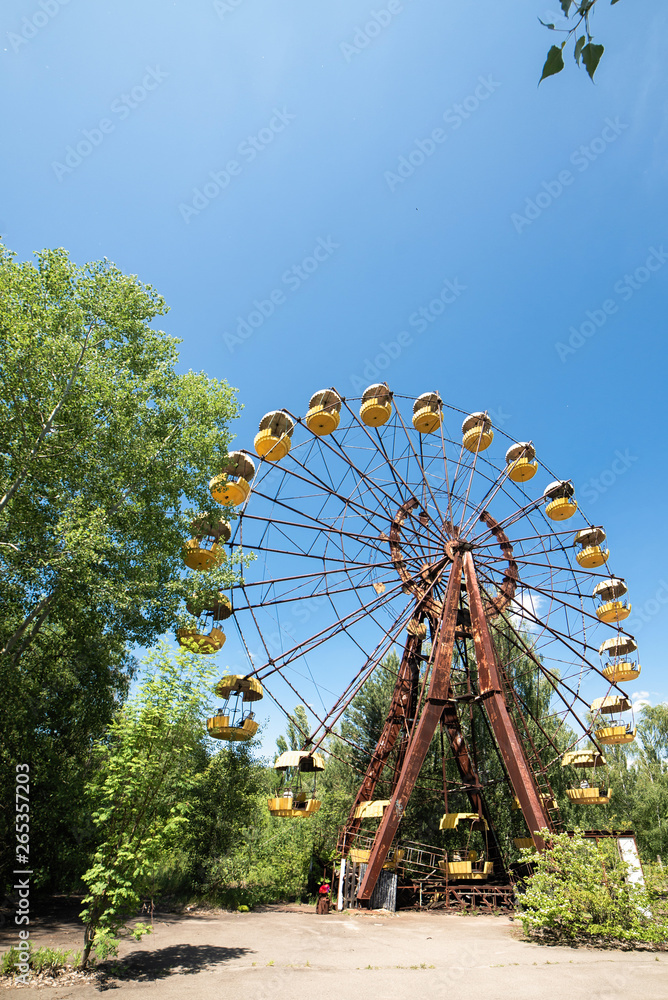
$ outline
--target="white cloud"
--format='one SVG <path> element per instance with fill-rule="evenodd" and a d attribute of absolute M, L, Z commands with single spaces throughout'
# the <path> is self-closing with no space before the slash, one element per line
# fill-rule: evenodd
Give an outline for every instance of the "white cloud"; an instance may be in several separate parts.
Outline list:
<path fill-rule="evenodd" d="M 652 704 L 649 698 L 649 691 L 633 691 L 630 695 L 633 711 L 637 712 L 641 711 L 644 707 L 648 707 Z"/>
<path fill-rule="evenodd" d="M 537 631 L 538 625 L 535 619 L 540 619 L 540 609 L 544 601 L 542 596 L 523 589 L 515 597 L 512 603 L 513 612 L 511 616 L 511 621 L 515 627 L 527 632 Z"/>

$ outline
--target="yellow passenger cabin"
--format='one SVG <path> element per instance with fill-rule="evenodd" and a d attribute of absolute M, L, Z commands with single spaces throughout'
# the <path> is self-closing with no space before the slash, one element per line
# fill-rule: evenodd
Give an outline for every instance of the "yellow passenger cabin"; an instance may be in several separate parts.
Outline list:
<path fill-rule="evenodd" d="M 261 700 L 263 696 L 263 689 L 259 680 L 254 677 L 235 675 L 225 675 L 216 686 L 215 692 L 225 702 L 212 718 L 207 719 L 207 733 L 213 738 L 228 741 L 245 741 L 251 739 L 257 732 L 259 725 L 255 718 L 255 713 L 249 709 L 249 703 Z"/>
<path fill-rule="evenodd" d="M 602 545 L 606 537 L 605 531 L 600 527 L 589 527 L 579 531 L 575 534 L 574 543 L 576 550 L 576 559 L 580 566 L 587 569 L 597 568 L 605 564 L 609 557 L 609 550 Z"/>
<path fill-rule="evenodd" d="M 339 426 L 342 401 L 338 393 L 333 389 L 324 389 L 317 392 L 311 397 L 307 414 L 305 419 L 306 425 L 313 434 L 320 437 L 326 436 L 334 432 Z"/>
<path fill-rule="evenodd" d="M 604 580 L 594 588 L 593 595 L 599 602 L 596 608 L 596 613 L 600 621 L 610 624 L 615 624 L 624 620 L 630 615 L 632 607 L 627 601 L 622 599 L 627 592 L 625 581 L 619 578 L 612 577 L 608 580 Z"/>
<path fill-rule="evenodd" d="M 492 442 L 494 436 L 491 421 L 486 412 L 475 412 L 467 416 L 462 424 L 462 444 L 465 449 L 473 453 L 477 453 L 486 450 Z"/>
<path fill-rule="evenodd" d="M 641 666 L 632 656 L 637 650 L 637 645 L 634 638 L 630 636 L 619 634 L 602 643 L 599 649 L 600 655 L 609 657 L 602 670 L 605 677 L 612 683 L 619 683 L 637 679 L 641 671 Z"/>
<path fill-rule="evenodd" d="M 505 456 L 507 474 L 509 479 L 515 482 L 527 482 L 535 475 L 537 470 L 536 453 L 533 444 L 529 442 L 518 442 L 509 447 Z"/>
<path fill-rule="evenodd" d="M 254 440 L 254 446 L 258 456 L 272 462 L 276 462 L 286 457 L 291 448 L 291 441 L 294 429 L 294 422 L 289 414 L 283 410 L 276 410 L 265 414 L 260 421 L 259 430 Z"/>
<path fill-rule="evenodd" d="M 388 387 L 384 384 L 375 384 L 368 387 L 363 394 L 359 413 L 361 421 L 366 425 L 372 427 L 378 427 L 384 425 L 390 418 L 392 411 L 392 395 Z"/>
<path fill-rule="evenodd" d="M 274 768 L 282 777 L 280 794 L 268 799 L 268 808 L 271 815 L 280 818 L 301 818 L 312 815 L 320 809 L 321 803 L 315 796 L 316 775 L 325 769 L 325 761 L 322 754 L 307 750 L 290 750 L 282 753 L 275 761 Z M 314 776 L 311 796 L 301 788 L 301 775 L 306 773 Z"/>
<path fill-rule="evenodd" d="M 565 520 L 573 516 L 577 510 L 577 502 L 575 498 L 573 485 L 568 481 L 554 481 L 546 487 L 543 494 L 547 504 L 545 512 L 550 519 L 560 521 Z"/>
<path fill-rule="evenodd" d="M 255 464 L 249 453 L 244 450 L 230 452 L 223 463 L 223 471 L 212 479 L 209 484 L 210 491 L 214 499 L 222 505 L 239 506 L 246 502 L 251 492 L 250 482 L 255 474 Z"/>
<path fill-rule="evenodd" d="M 412 422 L 415 430 L 422 434 L 433 433 L 440 429 L 443 417 L 442 410 L 442 400 L 437 392 L 429 392 L 421 395 L 414 401 Z"/>

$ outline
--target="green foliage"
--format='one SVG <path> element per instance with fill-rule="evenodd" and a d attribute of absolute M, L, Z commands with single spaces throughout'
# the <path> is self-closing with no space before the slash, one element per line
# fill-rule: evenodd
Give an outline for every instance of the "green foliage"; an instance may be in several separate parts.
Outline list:
<path fill-rule="evenodd" d="M 118 935 L 129 917 L 135 913 L 143 893 L 148 889 L 153 871 L 163 855 L 181 840 L 188 823 L 189 801 L 197 782 L 202 760 L 202 718 L 209 696 L 197 657 L 181 652 L 172 658 L 164 645 L 147 658 L 144 680 L 136 695 L 118 712 L 104 739 L 97 742 L 93 752 L 95 770 L 87 786 L 93 825 L 100 838 L 90 866 L 83 878 L 88 890 L 81 916 L 86 926 L 83 967 L 94 943 L 100 958 L 117 952 Z M 148 930 L 141 925 L 134 930 L 142 933 Z"/>
<path fill-rule="evenodd" d="M 636 832 L 640 852 L 644 858 L 653 859 L 658 855 L 668 859 L 668 704 L 643 707 L 637 721 L 637 734 L 635 742 L 623 746 L 606 748 L 606 754 L 610 767 L 610 780 L 613 791 L 612 801 L 608 809 L 608 822 L 615 828 L 633 828 Z"/>
<path fill-rule="evenodd" d="M 168 309 L 156 291 L 104 260 L 77 267 L 62 249 L 42 251 L 33 262 L 19 262 L 0 246 L 0 684 L 4 694 L 0 708 L 0 798 L 9 798 L 15 763 L 30 762 L 33 815 L 31 843 L 36 859 L 36 883 L 55 888 L 76 888 L 90 845 L 91 832 L 82 801 L 92 741 L 99 737 L 126 693 L 136 665 L 128 650 L 134 642 L 147 646 L 172 626 L 191 586 L 182 574 L 181 547 L 193 511 L 212 508 L 207 482 L 219 470 L 230 440 L 228 424 L 238 411 L 234 393 L 226 384 L 196 372 L 178 372 L 178 342 L 150 325 Z M 0 813 L 0 878 L 12 872 L 7 812 Z M 224 564 L 218 571 L 217 583 L 235 579 L 235 565 Z"/>
<path fill-rule="evenodd" d="M 63 949 L 43 947 L 35 948 L 30 942 L 27 951 L 20 952 L 18 948 L 13 946 L 5 953 L 0 956 L 0 976 L 11 976 L 17 973 L 16 967 L 18 962 L 26 961 L 32 971 L 37 973 L 46 972 L 54 974 L 67 967 L 79 967 L 82 953 Z"/>
<path fill-rule="evenodd" d="M 263 903 L 302 898 L 307 892 L 313 847 L 313 828 L 307 819 L 277 819 L 269 816 L 265 798 L 262 810 L 256 817 L 256 825 L 239 832 L 236 847 L 225 856 L 216 860 L 211 868 L 211 893 L 226 906 L 235 909 L 243 905 L 252 907 Z"/>
<path fill-rule="evenodd" d="M 571 20 L 572 26 L 558 29 L 554 23 L 545 23 L 539 18 L 540 23 L 546 28 L 567 35 L 561 45 L 553 45 L 549 50 L 539 83 L 544 79 L 558 73 L 564 68 L 563 49 L 569 41 L 574 40 L 574 58 L 578 66 L 582 62 L 592 82 L 594 75 L 604 51 L 604 46 L 594 43 L 590 28 L 590 18 L 598 0 L 561 0 L 561 9 L 565 18 Z M 577 34 L 584 27 L 584 34 Z M 612 6 L 619 0 L 611 0 Z"/>
<path fill-rule="evenodd" d="M 528 878 L 525 890 L 518 899 L 520 916 L 526 934 L 561 941 L 600 939 L 665 943 L 668 939 L 668 921 L 658 906 L 659 898 L 655 885 L 644 887 L 627 882 L 625 864 L 620 860 L 615 840 L 594 841 L 584 838 L 577 829 L 572 837 L 568 834 L 552 835 L 545 829 L 543 834 L 550 848 L 539 855 L 523 850 L 521 858 L 533 866 L 533 874 Z"/>
<path fill-rule="evenodd" d="M 288 717 L 287 727 L 285 736 L 281 735 L 278 736 L 276 743 L 279 754 L 286 752 L 288 750 L 298 750 L 302 748 L 310 732 L 310 728 L 307 713 L 303 705 L 297 705 L 294 710 Z"/>

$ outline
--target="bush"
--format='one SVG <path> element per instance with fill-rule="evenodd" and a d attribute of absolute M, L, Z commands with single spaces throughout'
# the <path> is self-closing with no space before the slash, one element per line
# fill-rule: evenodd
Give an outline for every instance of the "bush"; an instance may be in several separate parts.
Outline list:
<path fill-rule="evenodd" d="M 533 866 L 533 874 L 528 878 L 524 892 L 518 897 L 518 913 L 526 935 L 559 941 L 570 941 L 599 939 L 660 944 L 668 942 L 668 918 L 664 905 L 665 887 L 652 866 L 645 887 L 626 882 L 626 869 L 618 853 L 616 841 L 609 839 L 597 842 L 583 837 L 578 829 L 572 837 L 568 834 L 552 835 L 545 829 L 542 833 L 550 848 L 538 856 L 530 850 L 523 850 L 521 860 Z"/>
<path fill-rule="evenodd" d="M 67 967 L 76 967 L 80 964 L 81 953 L 70 950 L 56 949 L 45 947 L 34 949 L 32 945 L 29 945 L 27 962 L 32 972 L 49 972 L 53 974 Z M 17 963 L 24 960 L 17 947 L 13 946 L 0 957 L 0 974 L 4 976 L 15 975 Z M 68 961 L 69 955 L 73 955 L 72 959 Z"/>

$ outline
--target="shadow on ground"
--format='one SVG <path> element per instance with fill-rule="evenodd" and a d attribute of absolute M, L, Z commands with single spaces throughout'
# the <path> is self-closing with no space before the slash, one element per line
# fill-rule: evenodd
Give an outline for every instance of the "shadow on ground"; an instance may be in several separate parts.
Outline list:
<path fill-rule="evenodd" d="M 183 974 L 194 974 L 209 966 L 213 966 L 254 953 L 251 949 L 220 947 L 208 945 L 181 944 L 145 952 L 137 951 L 128 954 L 119 962 L 105 962 L 98 966 L 99 971 L 107 976 L 120 979 L 130 979 L 134 981 L 147 981 L 163 978 L 177 972 Z"/>

